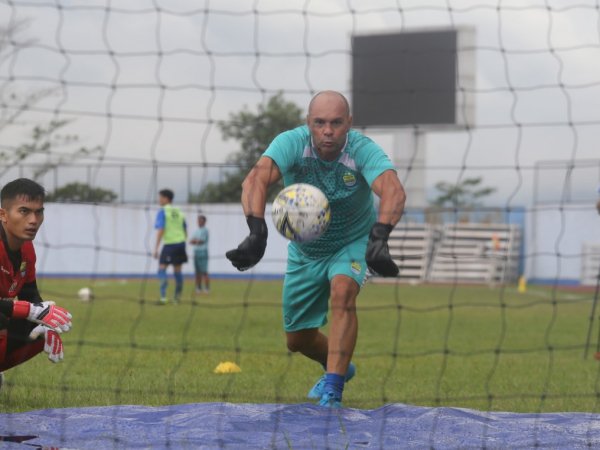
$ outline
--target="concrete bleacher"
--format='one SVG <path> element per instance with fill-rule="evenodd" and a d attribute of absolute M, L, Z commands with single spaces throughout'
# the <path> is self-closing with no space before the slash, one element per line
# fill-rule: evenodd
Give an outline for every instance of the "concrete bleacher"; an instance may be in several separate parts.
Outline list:
<path fill-rule="evenodd" d="M 492 284 L 497 283 L 515 282 L 518 277 L 519 261 L 522 237 L 520 228 L 513 224 L 463 223 L 465 224 L 447 224 L 442 227 L 439 240 L 435 245 L 427 279 L 436 282 L 467 282 Z"/>
<path fill-rule="evenodd" d="M 435 225 L 424 223 L 399 223 L 390 235 L 389 242 L 390 254 L 400 269 L 399 280 L 413 282 L 457 282 L 490 284 L 516 282 L 519 275 L 519 263 L 521 248 L 521 227 L 513 224 L 502 224 L 474 223 Z"/>
<path fill-rule="evenodd" d="M 600 243 L 584 243 L 582 251 L 582 259 L 581 276 L 580 281 L 582 285 L 595 285 L 600 282 Z"/>
<path fill-rule="evenodd" d="M 438 231 L 437 227 L 429 224 L 417 223 L 399 223 L 391 233 L 388 241 L 391 256 L 394 261 L 400 267 L 399 279 L 408 281 L 421 282 L 426 280 L 430 260 L 434 244 L 437 238 Z"/>

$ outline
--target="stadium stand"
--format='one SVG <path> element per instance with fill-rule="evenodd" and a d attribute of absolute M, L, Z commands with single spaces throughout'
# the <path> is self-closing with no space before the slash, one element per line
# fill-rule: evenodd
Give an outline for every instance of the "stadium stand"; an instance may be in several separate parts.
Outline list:
<path fill-rule="evenodd" d="M 518 271 L 521 243 L 521 231 L 519 227 L 513 224 L 484 224 L 466 223 L 464 224 L 448 224 L 443 226 L 439 241 L 435 245 L 428 276 L 428 280 L 435 282 L 480 282 L 492 284 L 499 283 L 514 282 L 518 277 Z"/>
<path fill-rule="evenodd" d="M 582 246 L 582 258 L 581 285 L 596 285 L 600 280 L 600 243 L 584 243 Z"/>
<path fill-rule="evenodd" d="M 400 268 L 399 279 L 407 281 L 421 282 L 426 280 L 434 244 L 437 238 L 439 232 L 437 226 L 421 223 L 399 223 L 392 232 L 389 239 L 390 253 L 392 257 Z"/>

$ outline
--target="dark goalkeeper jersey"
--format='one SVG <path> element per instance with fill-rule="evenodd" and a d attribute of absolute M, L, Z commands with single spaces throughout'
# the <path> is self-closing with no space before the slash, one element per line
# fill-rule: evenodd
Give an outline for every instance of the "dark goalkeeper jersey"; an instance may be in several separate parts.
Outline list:
<path fill-rule="evenodd" d="M 25 242 L 21 248 L 21 259 L 18 267 L 14 267 L 6 247 L 4 240 L 0 239 L 0 298 L 12 298 L 17 297 L 22 288 L 25 284 L 35 282 L 36 276 L 35 269 L 36 257 L 33 243 L 29 241 Z"/>
<path fill-rule="evenodd" d="M 0 224 L 0 315 L 11 318 L 13 310 L 13 303 L 10 299 L 16 298 L 33 302 L 42 301 L 37 287 L 35 265 L 37 259 L 32 241 L 26 241 L 18 252 L 9 252 L 4 231 Z M 7 325 L 9 338 L 6 349 L 9 353 L 28 342 L 28 335 L 35 324 L 24 320 L 10 320 Z"/>

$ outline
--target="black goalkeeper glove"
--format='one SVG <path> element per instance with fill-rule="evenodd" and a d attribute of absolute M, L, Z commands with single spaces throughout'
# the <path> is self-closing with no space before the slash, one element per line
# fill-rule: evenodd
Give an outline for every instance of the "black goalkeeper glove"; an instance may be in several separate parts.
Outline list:
<path fill-rule="evenodd" d="M 373 226 L 369 235 L 369 239 L 366 252 L 366 261 L 370 270 L 376 274 L 385 277 L 394 277 L 398 275 L 399 269 L 392 259 L 389 252 L 388 241 L 389 235 L 394 226 L 377 222 Z"/>
<path fill-rule="evenodd" d="M 266 223 L 264 218 L 259 218 L 252 216 L 247 216 L 247 223 L 251 233 L 240 243 L 236 249 L 231 250 L 226 253 L 226 257 L 231 261 L 232 265 L 240 271 L 244 271 L 251 268 L 259 262 L 264 255 L 267 243 L 268 232 Z"/>

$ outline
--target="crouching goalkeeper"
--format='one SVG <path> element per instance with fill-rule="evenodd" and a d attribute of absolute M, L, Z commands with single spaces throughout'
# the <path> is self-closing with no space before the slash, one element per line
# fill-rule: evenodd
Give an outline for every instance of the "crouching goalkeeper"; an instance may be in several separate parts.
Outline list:
<path fill-rule="evenodd" d="M 42 351 L 46 352 L 50 360 L 55 363 L 63 359 L 63 345 L 60 334 L 70 330 L 72 316 L 68 311 L 48 301 L 43 301 L 37 288 L 35 263 L 36 257 L 33 241 L 44 219 L 44 201 L 45 193 L 43 187 L 30 179 L 20 178 L 5 185 L 0 192 L 0 385 L 4 377 L 1 373 L 28 360 Z"/>

